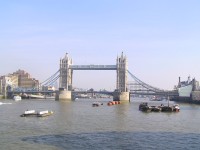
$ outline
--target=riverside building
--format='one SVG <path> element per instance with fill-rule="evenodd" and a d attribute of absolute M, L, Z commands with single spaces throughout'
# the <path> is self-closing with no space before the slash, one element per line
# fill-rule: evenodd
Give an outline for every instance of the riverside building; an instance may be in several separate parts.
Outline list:
<path fill-rule="evenodd" d="M 36 78 L 31 78 L 31 75 L 23 70 L 20 70 L 19 68 L 19 70 L 13 73 L 13 75 L 17 75 L 18 77 L 18 87 L 23 88 L 38 88 L 39 86 L 39 80 L 34 79 Z"/>
<path fill-rule="evenodd" d="M 39 87 L 39 80 L 34 79 L 36 78 L 31 78 L 30 74 L 24 71 L 19 69 L 19 70 L 11 74 L 6 75 L 2 76 L 0 76 L 0 94 L 4 94 L 2 95 L 6 96 L 6 92 L 9 90 L 17 88 L 28 89 L 34 89 L 32 88 L 38 89 Z"/>

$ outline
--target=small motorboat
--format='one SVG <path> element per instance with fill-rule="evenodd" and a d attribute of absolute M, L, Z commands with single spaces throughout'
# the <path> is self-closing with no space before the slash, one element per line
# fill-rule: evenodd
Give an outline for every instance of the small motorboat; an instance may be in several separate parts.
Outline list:
<path fill-rule="evenodd" d="M 176 104 L 172 106 L 173 108 L 174 113 L 175 112 L 179 112 L 180 110 L 180 108 L 178 104 Z"/>
<path fill-rule="evenodd" d="M 53 114 L 53 111 L 52 111 L 44 110 L 46 111 L 41 111 L 37 113 L 37 117 L 45 117 Z"/>
<path fill-rule="evenodd" d="M 139 105 L 139 110 L 142 111 L 151 111 L 151 108 L 149 107 L 147 102 L 144 102 Z"/>
<path fill-rule="evenodd" d="M 103 105 L 103 103 L 97 102 L 93 102 L 92 106 L 95 107 L 99 107 L 97 106 Z"/>
<path fill-rule="evenodd" d="M 34 110 L 27 110 L 21 115 L 19 116 L 23 117 L 34 116 L 37 116 L 37 112 Z"/>
<path fill-rule="evenodd" d="M 14 101 L 21 101 L 22 100 L 21 96 L 17 95 L 16 94 L 13 98 Z"/>

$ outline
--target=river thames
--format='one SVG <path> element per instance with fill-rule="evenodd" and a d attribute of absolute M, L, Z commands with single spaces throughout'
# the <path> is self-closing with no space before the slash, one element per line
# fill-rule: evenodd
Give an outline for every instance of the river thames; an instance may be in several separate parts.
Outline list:
<path fill-rule="evenodd" d="M 70 102 L 61 102 L 48 99 L 46 100 L 24 100 L 17 102 L 10 100 L 2 100 L 1 103 L 13 103 L 0 105 L 0 112 L 1 116 L 0 123 L 0 149 L 15 150 L 36 150 L 40 149 L 45 150 L 78 150 L 82 149 L 93 150 L 109 150 L 113 149 L 124 150 L 143 150 L 168 149 L 193 150 L 200 149 L 199 141 L 200 137 L 200 105 L 196 105 L 180 103 L 180 112 L 167 113 L 159 112 L 144 113 L 138 110 L 139 103 L 148 100 L 141 99 L 131 99 L 130 103 L 124 103 L 119 105 L 107 106 L 107 102 L 112 99 L 81 99 Z M 26 109 L 45 110 L 52 110 L 54 114 L 47 117 L 19 117 Z M 93 101 L 98 101 L 104 103 L 99 107 L 92 107 Z M 167 101 L 158 102 L 148 101 L 152 105 L 160 105 L 161 103 L 167 105 Z"/>

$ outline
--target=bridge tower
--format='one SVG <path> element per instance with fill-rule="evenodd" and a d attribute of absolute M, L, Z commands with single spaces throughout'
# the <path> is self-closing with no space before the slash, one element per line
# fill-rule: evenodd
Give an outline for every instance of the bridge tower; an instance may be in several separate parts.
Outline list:
<path fill-rule="evenodd" d="M 72 65 L 72 59 L 68 57 L 68 53 L 66 53 L 64 58 L 62 59 L 60 59 L 60 75 L 59 88 L 65 88 L 67 90 L 71 91 L 72 89 L 72 75 L 73 71 L 70 69 L 69 68 L 70 65 Z"/>
<path fill-rule="evenodd" d="M 126 56 L 123 55 L 123 53 L 122 51 L 121 57 L 117 57 L 117 63 L 116 61 L 117 69 L 117 83 L 116 87 L 119 92 L 127 92 L 127 75 L 128 65 Z"/>
<path fill-rule="evenodd" d="M 124 56 L 123 51 L 120 57 L 117 57 L 116 64 L 117 70 L 117 74 L 116 89 L 117 89 L 115 93 L 114 94 L 114 95 L 113 99 L 117 101 L 122 100 L 129 101 L 130 99 L 129 93 L 127 89 L 128 77 L 127 73 L 128 67 L 128 62 L 126 56 Z"/>
<path fill-rule="evenodd" d="M 72 79 L 73 73 L 72 69 L 69 68 L 70 65 L 72 65 L 72 60 L 68 55 L 68 53 L 66 53 L 64 58 L 62 59 L 60 59 L 60 72 L 59 89 L 59 93 L 56 94 L 56 100 L 71 100 L 72 96 L 71 97 L 72 83 Z"/>

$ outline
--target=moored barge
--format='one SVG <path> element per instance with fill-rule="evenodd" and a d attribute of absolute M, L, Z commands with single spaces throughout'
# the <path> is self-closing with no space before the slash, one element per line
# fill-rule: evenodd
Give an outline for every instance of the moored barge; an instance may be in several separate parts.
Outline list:
<path fill-rule="evenodd" d="M 148 103 L 146 102 L 142 103 L 139 105 L 139 110 L 145 112 L 179 112 L 180 110 L 180 108 L 178 104 L 174 104 L 173 106 L 165 106 L 162 104 L 159 106 L 148 106 Z"/>

